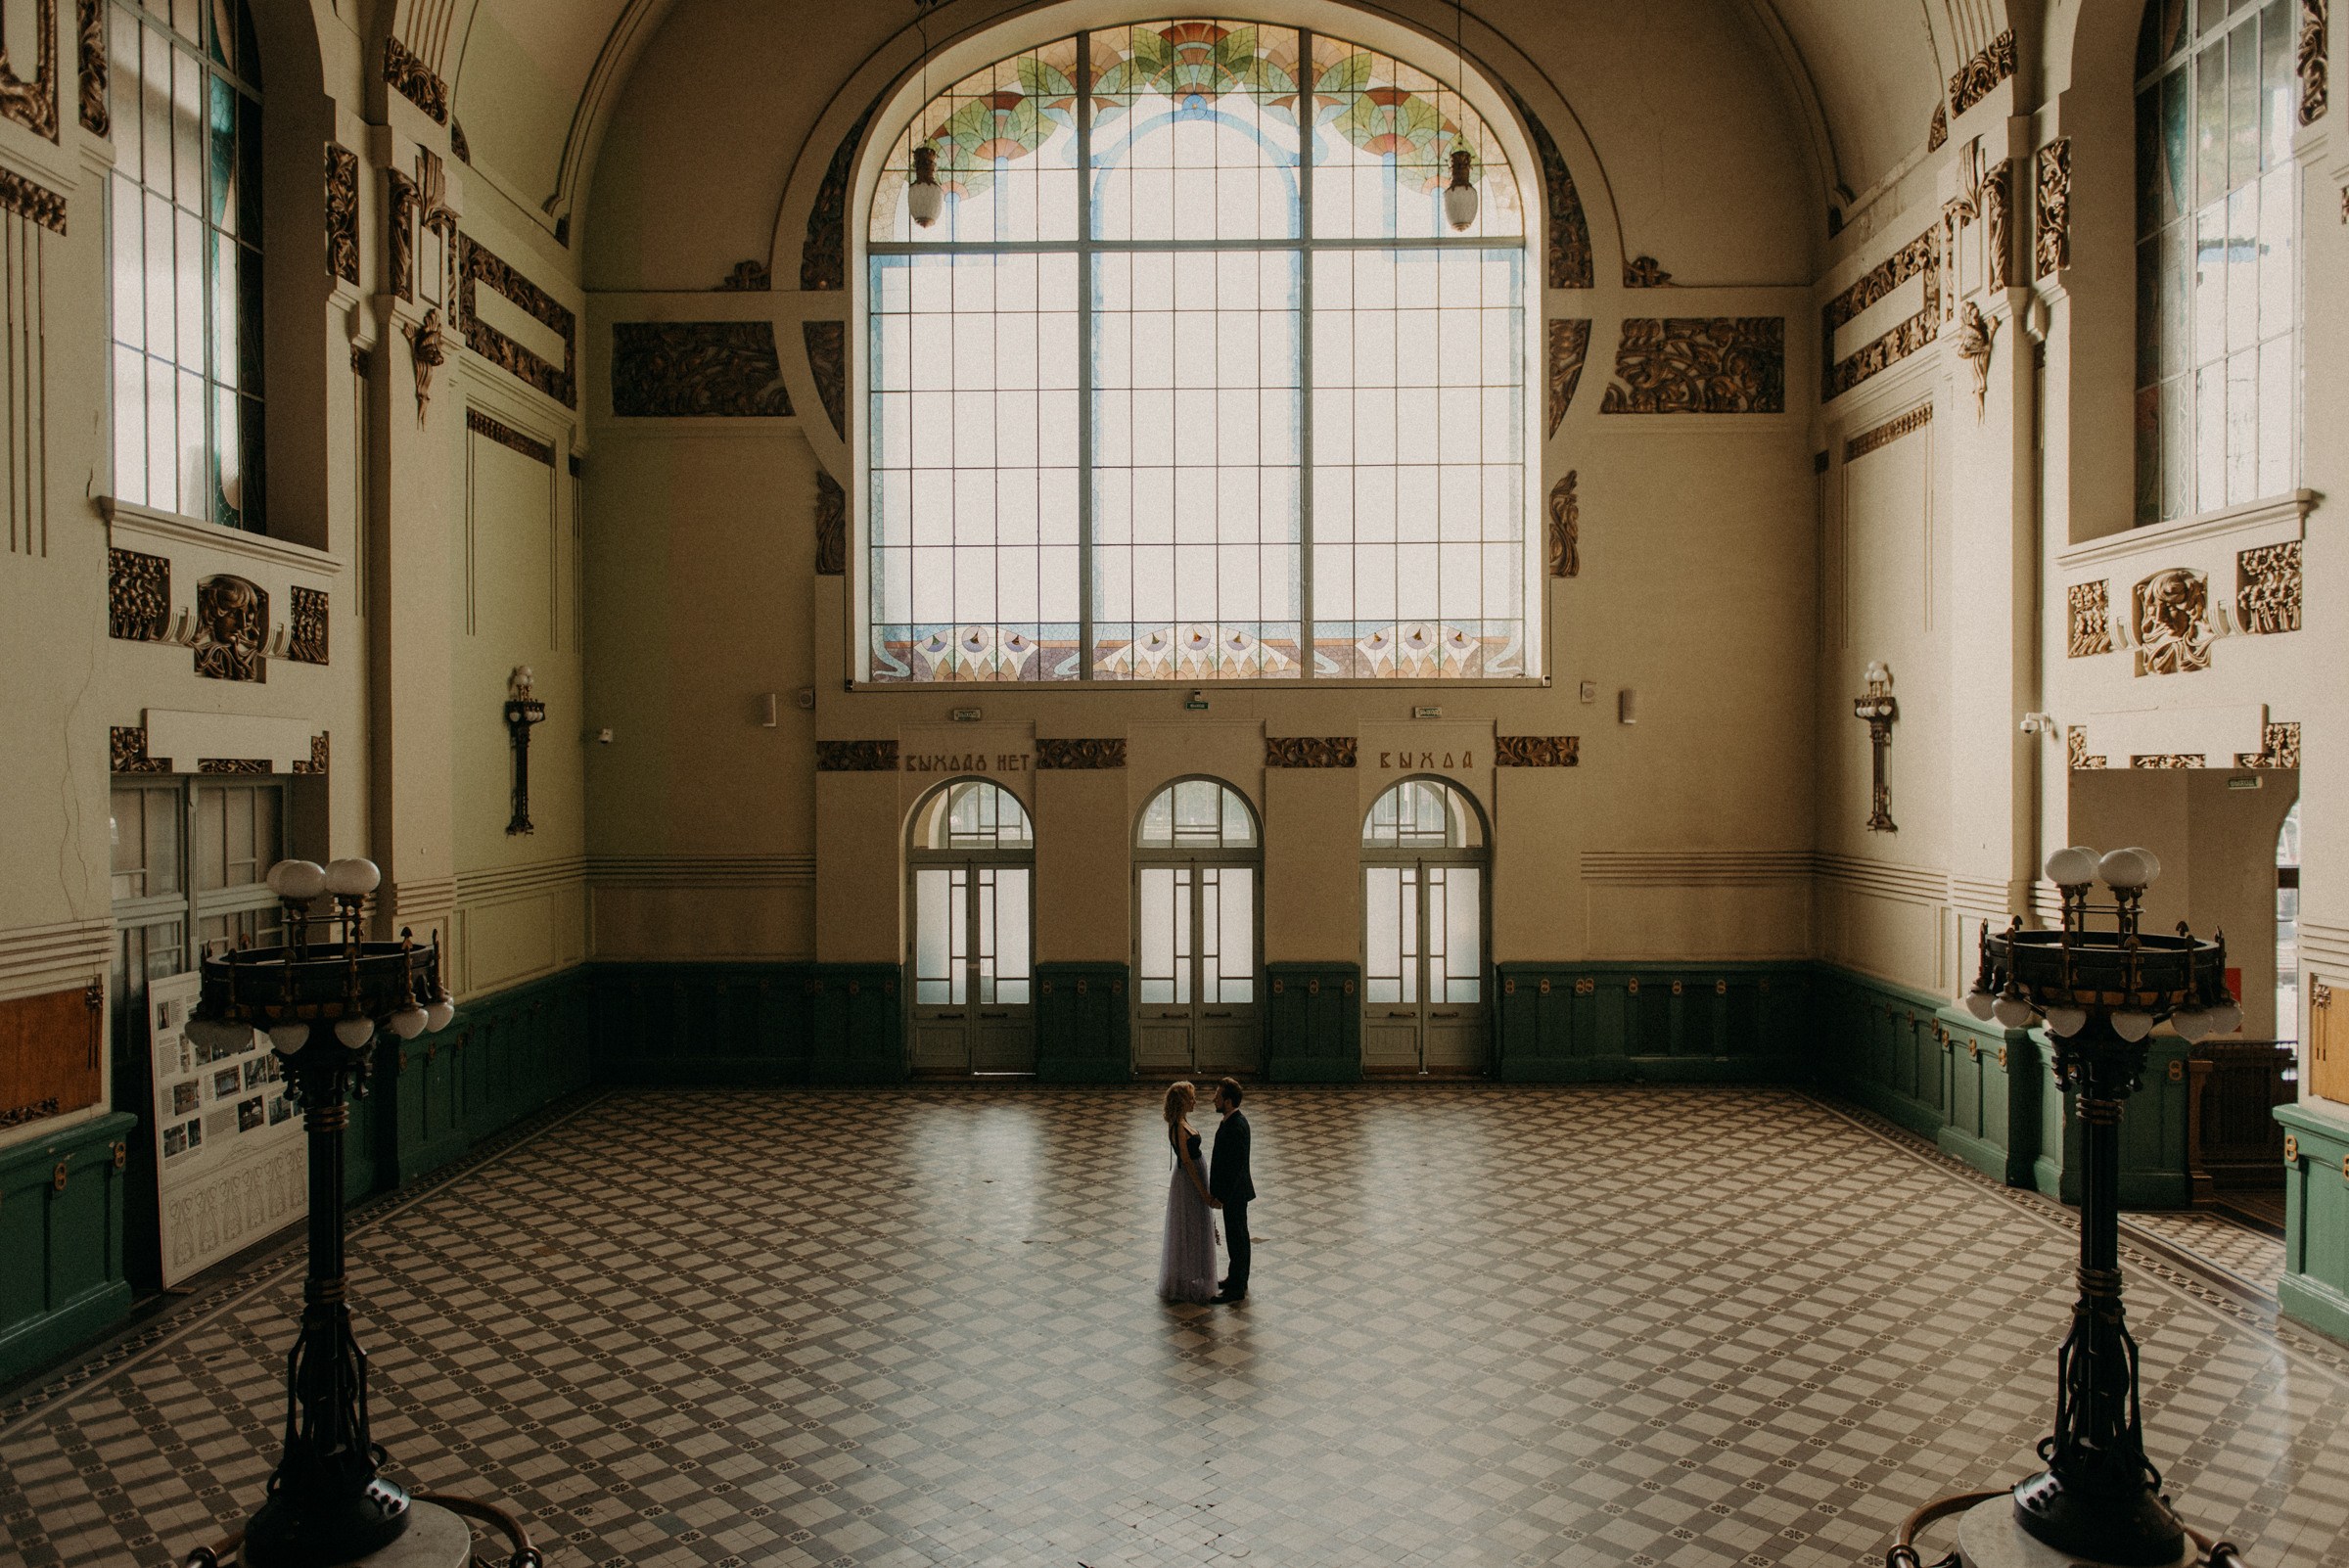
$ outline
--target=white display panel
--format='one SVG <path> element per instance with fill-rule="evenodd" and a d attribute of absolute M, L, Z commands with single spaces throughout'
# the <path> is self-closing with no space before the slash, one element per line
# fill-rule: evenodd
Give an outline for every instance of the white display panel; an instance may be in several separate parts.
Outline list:
<path fill-rule="evenodd" d="M 151 981 L 148 997 L 154 1069 L 162 1282 L 166 1287 L 306 1216 L 305 1153 L 299 1116 L 289 1102 L 278 1060 L 262 1037 L 252 1037 L 236 1050 L 214 1055 L 186 1037 L 183 1029 L 201 989 L 201 975 L 190 973 Z"/>

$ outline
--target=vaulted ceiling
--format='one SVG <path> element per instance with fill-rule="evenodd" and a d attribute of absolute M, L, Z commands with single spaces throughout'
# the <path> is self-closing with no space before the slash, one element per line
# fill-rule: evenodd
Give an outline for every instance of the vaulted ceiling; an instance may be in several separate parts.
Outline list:
<path fill-rule="evenodd" d="M 913 0 L 875 0 L 851 6 L 799 0 L 397 0 L 393 28 L 452 86 L 455 115 L 466 129 L 474 163 L 519 204 L 555 221 L 580 203 L 598 138 L 639 54 L 673 9 L 729 8 L 735 25 L 768 27 L 831 61 L 859 58 L 913 22 Z M 1760 52 L 1787 101 L 1787 123 L 1801 126 L 1810 145 L 1797 151 L 1830 203 L 1866 191 L 1921 147 L 1951 73 L 2006 27 L 2006 0 L 1641 0 L 1640 10 L 1690 11 L 1739 34 L 1738 47 Z M 1508 0 L 1486 0 L 1494 26 L 1509 29 Z M 1659 91 L 1673 83 L 1673 61 L 1654 62 Z"/>

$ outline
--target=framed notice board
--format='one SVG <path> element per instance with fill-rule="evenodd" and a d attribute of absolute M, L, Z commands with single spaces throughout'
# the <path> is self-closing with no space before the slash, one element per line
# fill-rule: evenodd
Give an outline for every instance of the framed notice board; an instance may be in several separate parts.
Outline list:
<path fill-rule="evenodd" d="M 288 1100 L 279 1062 L 264 1037 L 250 1034 L 231 1049 L 208 1048 L 188 1039 L 183 1029 L 201 989 L 201 975 L 190 973 L 150 981 L 148 992 L 155 1083 L 162 1282 L 167 1286 L 306 1216 L 306 1165 L 300 1118 Z"/>
<path fill-rule="evenodd" d="M 97 1104 L 101 1096 L 103 992 L 96 984 L 0 1001 L 0 1129 L 20 1127 Z"/>

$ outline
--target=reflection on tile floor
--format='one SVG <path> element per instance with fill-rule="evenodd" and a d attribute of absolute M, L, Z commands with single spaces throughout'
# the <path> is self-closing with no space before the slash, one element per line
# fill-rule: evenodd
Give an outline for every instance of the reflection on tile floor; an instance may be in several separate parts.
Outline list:
<path fill-rule="evenodd" d="M 382 1440 L 403 1481 L 504 1498 L 564 1563 L 842 1565 L 1383 1564 L 1844 1564 L 1876 1561 L 1901 1515 L 1933 1494 L 2018 1478 L 2049 1416 L 2053 1350 L 2067 1314 L 2071 1241 L 2050 1218 L 1851 1117 L 1791 1092 L 1396 1086 L 1255 1093 L 1257 1290 L 1245 1308 L 1167 1308 L 1151 1297 L 1166 1170 L 1152 1088 L 618 1093 L 363 1229 L 352 1249 Z M 274 1453 L 279 1368 L 298 1282 L 289 1269 L 0 1429 L 0 1522 L 25 1564 L 162 1562 L 252 1508 Z M 2131 1319 L 2143 1342 L 2150 1447 L 2190 1515 L 2278 1568 L 2349 1566 L 2349 1389 L 2336 1355 L 2286 1338 L 2133 1253 Z"/>
<path fill-rule="evenodd" d="M 2272 1298 L 2284 1268 L 2284 1244 L 2280 1238 L 2270 1236 L 2218 1214 L 2189 1211 L 2130 1213 L 2124 1222 L 2254 1286 Z"/>

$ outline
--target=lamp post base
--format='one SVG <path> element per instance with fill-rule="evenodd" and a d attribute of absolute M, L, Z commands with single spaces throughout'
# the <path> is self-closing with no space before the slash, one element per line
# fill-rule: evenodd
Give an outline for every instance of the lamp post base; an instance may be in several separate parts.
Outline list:
<path fill-rule="evenodd" d="M 2180 1559 L 2188 1545 L 2185 1526 L 2165 1500 L 2143 1482 L 2117 1490 L 2093 1493 L 2076 1486 L 2068 1487 L 2051 1472 L 2042 1472 L 2014 1488 L 2012 1512 L 2019 1529 L 2059 1553 L 2124 1568 L 2161 1568 Z"/>
<path fill-rule="evenodd" d="M 410 1537 L 423 1511 L 398 1485 L 377 1475 L 358 1493 L 330 1494 L 322 1499 L 305 1497 L 299 1505 L 291 1500 L 289 1488 L 269 1497 L 248 1525 L 240 1557 L 246 1568 L 328 1568 L 376 1559 L 407 1565 L 410 1557 L 390 1555 Z M 453 1523 L 467 1543 L 471 1533 L 453 1516 L 437 1509 Z M 419 1566 L 433 1560 L 427 1556 L 412 1559 Z"/>
<path fill-rule="evenodd" d="M 2024 1527 L 2017 1504 L 2003 1495 L 1980 1503 L 1962 1516 L 1958 1525 L 1958 1555 L 1965 1568 L 2186 1568 L 2204 1559 L 2180 1529 L 2177 1549 L 2158 1559 L 2112 1557 L 2110 1544 L 2100 1542 L 2087 1550 L 2064 1549 L 2036 1537 Z"/>

